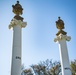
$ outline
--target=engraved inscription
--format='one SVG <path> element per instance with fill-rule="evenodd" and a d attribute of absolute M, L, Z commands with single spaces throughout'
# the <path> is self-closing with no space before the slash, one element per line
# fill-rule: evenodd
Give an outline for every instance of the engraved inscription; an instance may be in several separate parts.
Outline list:
<path fill-rule="evenodd" d="M 21 61 L 21 57 L 17 56 L 16 55 L 16 59 L 20 59 Z"/>

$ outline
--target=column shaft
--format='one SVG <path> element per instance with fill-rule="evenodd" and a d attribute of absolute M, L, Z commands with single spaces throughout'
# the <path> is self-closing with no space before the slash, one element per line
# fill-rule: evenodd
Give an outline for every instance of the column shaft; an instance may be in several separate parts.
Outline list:
<path fill-rule="evenodd" d="M 21 75 L 21 26 L 20 25 L 17 25 L 13 26 L 13 44 L 12 48 L 13 46 L 12 51 L 12 60 L 11 71 L 11 75 Z"/>
<path fill-rule="evenodd" d="M 62 75 L 71 75 L 71 71 L 70 66 L 68 53 L 66 42 L 66 41 L 67 40 L 63 39 L 58 41 L 59 43 L 59 47 L 60 55 L 61 65 L 62 71 Z"/>

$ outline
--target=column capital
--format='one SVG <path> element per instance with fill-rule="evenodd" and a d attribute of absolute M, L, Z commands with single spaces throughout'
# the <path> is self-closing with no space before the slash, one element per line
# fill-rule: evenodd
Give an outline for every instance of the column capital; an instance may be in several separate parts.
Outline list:
<path fill-rule="evenodd" d="M 54 42 L 56 42 L 62 40 L 70 41 L 71 39 L 71 37 L 66 35 L 61 34 L 57 36 L 54 40 Z"/>
<path fill-rule="evenodd" d="M 24 22 L 20 20 L 18 20 L 14 18 L 13 18 L 10 23 L 9 25 L 9 29 L 10 29 L 17 25 L 21 26 L 21 28 L 25 28 L 27 24 L 27 22 Z"/>

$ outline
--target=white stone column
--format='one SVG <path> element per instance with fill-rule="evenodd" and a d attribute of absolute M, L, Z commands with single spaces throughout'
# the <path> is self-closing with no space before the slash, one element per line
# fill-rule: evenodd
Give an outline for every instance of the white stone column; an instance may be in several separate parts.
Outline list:
<path fill-rule="evenodd" d="M 57 36 L 54 40 L 56 42 L 58 42 L 59 46 L 60 58 L 61 63 L 62 75 L 72 75 L 70 67 L 70 65 L 68 53 L 66 41 L 70 41 L 71 37 L 66 35 L 61 34 Z"/>
<path fill-rule="evenodd" d="M 13 28 L 13 40 L 12 53 L 12 58 L 11 71 L 11 75 L 21 75 L 21 62 L 22 58 L 21 54 L 22 50 L 21 45 L 22 47 L 22 28 L 26 26 L 26 22 L 22 22 L 21 20 L 18 20 L 14 19 L 10 22 L 9 29 L 12 28 Z"/>

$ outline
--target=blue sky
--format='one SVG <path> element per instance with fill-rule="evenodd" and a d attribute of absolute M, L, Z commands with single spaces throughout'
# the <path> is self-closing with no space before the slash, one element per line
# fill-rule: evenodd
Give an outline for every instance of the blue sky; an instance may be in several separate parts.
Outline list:
<path fill-rule="evenodd" d="M 75 47 L 76 41 L 76 32 L 75 34 L 76 26 L 76 0 L 20 0 L 20 3 L 24 9 L 23 13 L 24 21 L 28 23 L 27 24 L 26 28 L 23 28 L 22 31 L 22 63 L 27 67 L 32 64 L 40 63 L 38 62 L 41 61 L 48 59 L 51 59 L 59 61 L 60 60 L 59 55 L 59 51 L 58 44 L 53 41 L 56 36 L 55 34 L 56 34 L 58 30 L 57 30 L 55 22 L 56 20 L 57 22 L 58 18 L 59 15 L 64 22 L 65 24 L 65 31 L 66 31 L 68 36 L 71 36 L 71 41 L 69 42 L 67 42 L 69 57 L 70 60 L 72 60 L 76 59 L 76 45 Z M 16 0 L 10 0 L 4 1 L 6 0 L 0 0 L 0 75 L 10 75 L 11 62 L 12 46 L 12 36 L 13 38 L 12 30 L 9 30 L 8 27 L 10 23 L 14 16 L 14 14 L 12 12 L 12 5 L 16 3 Z"/>

